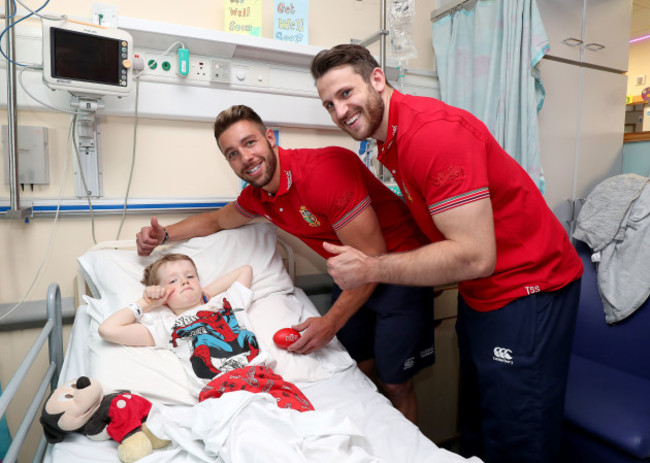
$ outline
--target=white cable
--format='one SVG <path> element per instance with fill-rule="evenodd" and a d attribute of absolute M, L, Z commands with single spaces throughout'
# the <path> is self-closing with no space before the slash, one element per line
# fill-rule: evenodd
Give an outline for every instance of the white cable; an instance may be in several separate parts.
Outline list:
<path fill-rule="evenodd" d="M 41 14 L 31 9 L 27 6 L 20 0 L 16 0 L 20 5 L 28 11 L 29 11 L 31 15 L 35 15 L 43 19 L 52 20 L 65 20 L 67 19 L 67 15 L 61 15 L 57 16 L 51 15 Z"/>
<path fill-rule="evenodd" d="M 91 219 L 91 230 L 93 243 L 97 244 L 95 229 L 94 214 L 92 203 L 85 178 L 77 145 L 75 126 L 78 113 L 78 110 L 74 111 L 60 108 L 52 106 L 44 102 L 39 100 L 30 93 L 24 85 L 22 78 L 23 72 L 28 68 L 37 69 L 39 68 L 32 65 L 23 67 L 19 74 L 19 82 L 24 91 L 33 99 L 39 103 L 49 108 L 54 110 L 73 114 L 72 139 L 74 150 L 79 168 L 80 177 L 86 194 L 86 198 L 88 202 Z"/>
<path fill-rule="evenodd" d="M 125 219 L 127 210 L 128 200 L 134 169 L 136 156 L 137 136 L 138 119 L 139 83 L 139 79 L 136 78 L 135 95 L 134 125 L 133 128 L 133 145 L 131 166 L 124 201 L 124 205 L 121 219 L 117 234 L 116 240 L 119 240 L 121 232 Z"/>
<path fill-rule="evenodd" d="M 120 239 L 121 232 L 125 221 L 127 211 L 128 201 L 134 170 L 136 155 L 137 140 L 138 116 L 139 94 L 139 78 L 141 74 L 158 62 L 170 52 L 172 48 L 179 44 L 181 48 L 185 48 L 184 42 L 178 41 L 168 47 L 168 49 L 156 58 L 134 77 L 136 83 L 135 92 L 134 126 L 133 129 L 133 145 L 131 166 L 124 201 L 124 205 L 121 219 L 116 238 L 116 241 Z"/>
<path fill-rule="evenodd" d="M 52 245 L 57 222 L 58 220 L 67 171 L 68 157 L 69 152 L 66 154 L 63 168 L 61 176 L 61 185 L 59 190 L 57 207 L 45 254 L 39 266 L 32 282 L 24 295 L 19 302 L 15 305 L 6 313 L 0 317 L 0 321 L 2 321 L 17 309 L 26 299 L 35 285 L 39 277 L 43 267 L 49 255 Z M 73 131 L 74 117 L 72 117 L 68 137 L 68 150 L 69 148 L 70 139 Z"/>
<path fill-rule="evenodd" d="M 30 65 L 24 67 L 20 70 L 19 77 L 19 83 L 24 92 L 35 101 L 40 104 L 54 110 L 68 113 L 72 114 L 76 114 L 76 111 L 69 110 L 52 106 L 40 100 L 30 93 L 25 86 L 23 80 L 23 74 L 25 70 L 29 68 L 38 70 L 43 68 L 42 67 Z"/>
<path fill-rule="evenodd" d="M 85 198 L 87 199 L 91 221 L 91 233 L 94 245 L 98 244 L 97 243 L 95 230 L 94 211 L 92 206 L 92 202 L 82 166 L 76 136 L 76 120 L 79 113 L 75 113 L 75 115 L 73 119 L 74 123 L 73 128 L 72 141 L 77 161 L 80 176 L 85 193 L 86 193 Z"/>

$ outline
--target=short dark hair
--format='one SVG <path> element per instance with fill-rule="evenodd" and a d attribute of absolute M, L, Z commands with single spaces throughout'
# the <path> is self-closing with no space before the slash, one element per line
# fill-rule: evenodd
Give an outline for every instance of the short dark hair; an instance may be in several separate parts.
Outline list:
<path fill-rule="evenodd" d="M 243 120 L 247 120 L 257 124 L 260 130 L 264 134 L 266 131 L 266 127 L 260 116 L 251 108 L 245 105 L 234 105 L 229 108 L 224 110 L 219 113 L 214 124 L 214 134 L 217 144 L 220 136 L 232 125 Z"/>
<path fill-rule="evenodd" d="M 357 74 L 361 75 L 365 82 L 369 82 L 372 71 L 376 68 L 380 67 L 378 63 L 366 47 L 354 44 L 340 44 L 328 50 L 323 50 L 316 55 L 312 61 L 311 66 L 311 73 L 314 79 L 317 80 L 330 70 L 335 67 L 350 65 Z"/>
<path fill-rule="evenodd" d="M 189 261 L 197 272 L 196 265 L 190 257 L 184 254 L 176 253 L 171 253 L 163 256 L 145 268 L 143 278 L 140 282 L 146 286 L 151 286 L 158 285 L 160 281 L 158 274 L 158 270 L 164 265 L 171 262 L 184 261 Z"/>

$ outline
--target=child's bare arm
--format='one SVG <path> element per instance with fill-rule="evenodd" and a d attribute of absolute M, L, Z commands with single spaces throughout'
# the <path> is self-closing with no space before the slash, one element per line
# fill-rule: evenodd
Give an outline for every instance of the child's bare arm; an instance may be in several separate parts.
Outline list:
<path fill-rule="evenodd" d="M 238 282 L 249 289 L 252 283 L 253 273 L 252 267 L 249 265 L 244 265 L 222 276 L 213 282 L 206 286 L 203 290 L 208 299 L 213 297 L 229 288 L 233 283 Z"/>
<path fill-rule="evenodd" d="M 155 342 L 149 330 L 143 325 L 137 322 L 136 313 L 137 309 L 133 309 L 129 307 L 126 307 L 109 316 L 99 327 L 99 333 L 102 338 L 110 342 L 131 346 L 154 346 Z M 143 297 L 135 303 L 139 306 L 143 313 L 150 311 L 163 305 L 169 296 L 170 292 L 161 287 L 154 286 L 145 288 Z"/>

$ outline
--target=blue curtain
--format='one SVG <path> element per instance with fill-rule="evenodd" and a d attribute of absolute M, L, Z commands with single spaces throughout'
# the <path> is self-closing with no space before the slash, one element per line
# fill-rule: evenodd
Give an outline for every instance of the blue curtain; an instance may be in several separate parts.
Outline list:
<path fill-rule="evenodd" d="M 467 110 L 483 121 L 500 144 L 529 174 L 544 194 L 544 178 L 540 160 L 537 115 L 543 104 L 544 92 L 537 65 L 549 48 L 547 36 L 534 0 L 478 0 L 474 7 L 462 8 L 433 22 L 433 45 L 440 84 L 441 98 L 444 102 Z"/>
<path fill-rule="evenodd" d="M 1 463 L 11 443 L 11 438 L 5 416 L 0 419 L 0 461 Z M 0 396 L 2 392 L 1 385 L 0 388 Z"/>

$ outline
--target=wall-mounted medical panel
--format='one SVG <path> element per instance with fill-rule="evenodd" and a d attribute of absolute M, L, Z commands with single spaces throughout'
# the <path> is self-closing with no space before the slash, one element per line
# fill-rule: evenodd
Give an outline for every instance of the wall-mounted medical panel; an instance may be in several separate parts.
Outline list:
<path fill-rule="evenodd" d="M 49 165 L 49 156 L 48 129 L 45 127 L 29 126 L 17 126 L 18 164 L 18 183 L 25 185 L 46 184 L 50 184 Z M 4 165 L 4 184 L 10 184 L 9 172 L 9 158 L 7 142 L 8 130 L 8 126 L 2 125 L 2 141 Z"/>
<path fill-rule="evenodd" d="M 275 126 L 336 129 L 320 102 L 309 68 L 312 58 L 322 48 L 255 37 L 242 36 L 219 31 L 120 17 L 120 28 L 132 34 L 135 53 L 146 67 L 138 79 L 138 84 L 128 97 L 105 96 L 101 115 L 134 116 L 137 95 L 139 117 L 180 120 L 212 121 L 220 111 L 234 104 L 245 104 L 253 107 L 268 124 Z M 70 110 L 70 95 L 61 91 L 51 91 L 43 84 L 40 71 L 29 68 L 20 72 L 22 85 L 39 100 L 56 107 Z M 41 64 L 40 28 L 19 28 L 16 32 L 17 59 L 23 63 Z M 398 86 L 402 91 L 419 95 L 438 96 L 437 80 L 433 72 L 407 73 Z M 18 109 L 48 110 L 18 86 Z M 177 51 L 181 43 L 189 52 L 189 72 L 185 75 L 179 72 Z M 386 70 L 388 78 L 395 86 L 397 74 L 393 68 Z M 0 94 L 0 105 L 6 105 L 6 94 Z M 6 73 L 0 71 L 0 86 L 6 79 Z M 2 61 L 0 68 L 7 65 Z"/>

